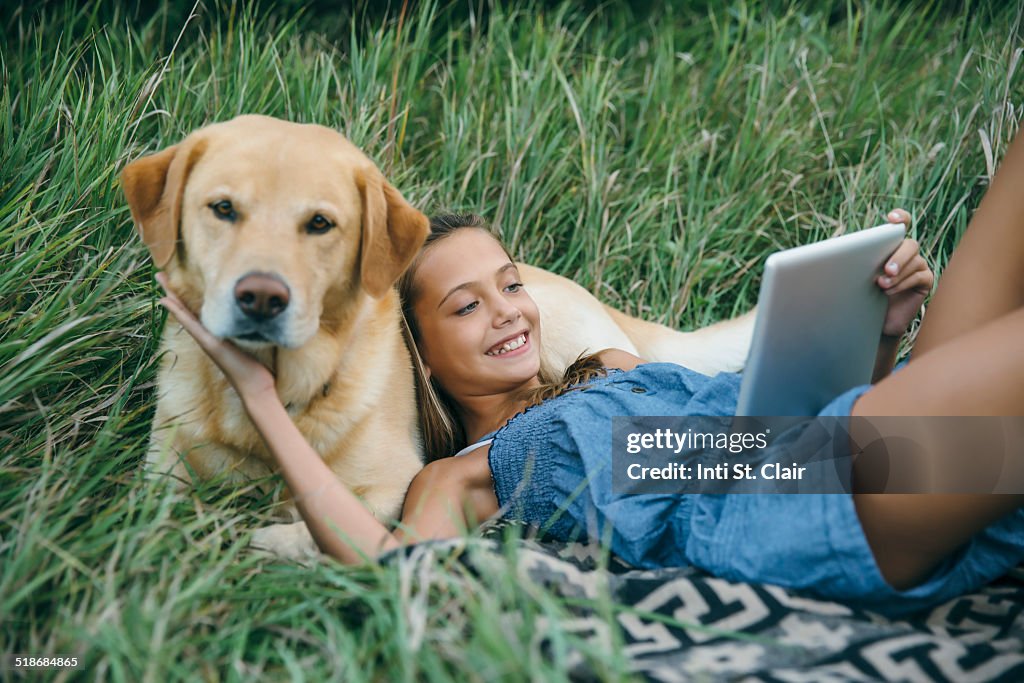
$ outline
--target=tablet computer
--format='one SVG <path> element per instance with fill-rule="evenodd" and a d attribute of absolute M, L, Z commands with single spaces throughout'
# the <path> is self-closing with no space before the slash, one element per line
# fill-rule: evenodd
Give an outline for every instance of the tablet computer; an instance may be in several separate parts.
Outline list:
<path fill-rule="evenodd" d="M 750 353 L 742 378 L 736 416 L 814 416 L 839 394 L 856 386 L 870 382 L 887 308 L 887 297 L 875 282 L 885 263 L 905 237 L 905 225 L 887 224 L 775 253 L 766 259 Z"/>

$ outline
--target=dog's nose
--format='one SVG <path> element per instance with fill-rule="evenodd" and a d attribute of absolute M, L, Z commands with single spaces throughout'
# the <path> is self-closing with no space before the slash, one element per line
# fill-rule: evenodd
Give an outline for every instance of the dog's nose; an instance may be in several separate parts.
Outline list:
<path fill-rule="evenodd" d="M 277 276 L 267 274 L 255 273 L 244 276 L 237 282 L 234 291 L 236 301 L 239 307 L 247 317 L 257 320 L 266 320 L 274 318 L 287 308 L 289 301 L 289 289 Z"/>

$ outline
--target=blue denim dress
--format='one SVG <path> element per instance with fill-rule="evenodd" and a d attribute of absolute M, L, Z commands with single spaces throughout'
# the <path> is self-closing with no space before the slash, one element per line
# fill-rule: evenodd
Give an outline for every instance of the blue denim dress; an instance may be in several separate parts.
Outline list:
<path fill-rule="evenodd" d="M 740 376 L 729 372 L 709 377 L 671 363 L 646 363 L 626 372 L 614 370 L 588 384 L 585 390 L 573 390 L 516 415 L 493 435 L 489 456 L 495 491 L 505 516 L 533 524 L 564 540 L 601 536 L 612 551 L 634 566 L 652 568 L 694 565 L 727 580 L 776 584 L 896 616 L 927 608 L 977 588 L 998 577 L 1024 559 L 1024 511 L 1019 510 L 987 528 L 936 569 L 927 581 L 907 591 L 894 590 L 881 576 L 860 525 L 851 496 L 839 494 L 627 495 L 613 494 L 611 461 L 612 417 L 624 415 L 673 416 L 732 416 L 738 399 Z M 819 415 L 847 416 L 866 385 L 837 396 Z"/>

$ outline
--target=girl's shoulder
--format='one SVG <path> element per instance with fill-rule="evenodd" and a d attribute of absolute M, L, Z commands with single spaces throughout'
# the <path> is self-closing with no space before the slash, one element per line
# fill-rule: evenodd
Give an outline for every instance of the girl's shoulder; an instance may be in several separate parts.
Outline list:
<path fill-rule="evenodd" d="M 428 463 L 418 474 L 416 478 L 422 477 L 429 481 L 464 482 L 475 481 L 481 478 L 485 472 L 489 480 L 489 469 L 487 464 L 490 446 L 493 439 L 474 443 L 453 456 L 441 458 Z"/>
<path fill-rule="evenodd" d="M 646 364 L 648 361 L 622 349 L 614 348 L 609 348 L 599 351 L 597 355 L 604 367 L 611 370 L 616 369 L 626 371 L 631 370 L 640 365 Z"/>

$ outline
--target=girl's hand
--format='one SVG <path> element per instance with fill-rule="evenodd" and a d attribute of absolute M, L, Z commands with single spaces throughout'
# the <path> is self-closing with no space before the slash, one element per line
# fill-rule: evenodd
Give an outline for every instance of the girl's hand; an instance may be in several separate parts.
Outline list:
<path fill-rule="evenodd" d="M 883 336 L 900 337 L 904 334 L 919 311 L 924 300 L 931 291 L 935 276 L 920 253 L 918 243 L 911 239 L 905 239 L 885 264 L 882 275 L 877 278 L 877 282 L 889 299 L 889 303 L 882 331 Z M 896 209 L 887 214 L 887 219 L 892 223 L 902 223 L 910 227 L 910 215 L 902 209 Z"/>
<path fill-rule="evenodd" d="M 244 401 L 248 401 L 262 395 L 270 394 L 276 396 L 274 375 L 263 364 L 228 340 L 218 338 L 208 331 L 186 306 L 168 287 L 166 273 L 156 273 L 156 278 L 166 293 L 159 301 L 177 320 L 222 371 Z"/>

